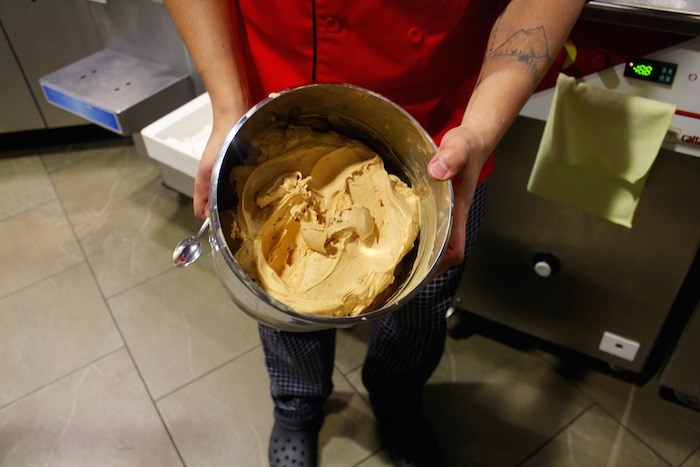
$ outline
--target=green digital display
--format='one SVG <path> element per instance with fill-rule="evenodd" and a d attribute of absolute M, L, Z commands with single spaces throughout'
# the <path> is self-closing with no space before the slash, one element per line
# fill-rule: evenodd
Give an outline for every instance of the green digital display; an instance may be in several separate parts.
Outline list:
<path fill-rule="evenodd" d="M 677 70 L 677 64 L 642 58 L 635 57 L 627 60 L 624 72 L 624 76 L 626 77 L 650 81 L 662 84 L 669 85 L 673 83 Z"/>
<path fill-rule="evenodd" d="M 639 75 L 647 77 L 651 76 L 652 72 L 653 72 L 654 68 L 652 65 L 646 64 L 633 64 L 635 63 L 631 64 L 632 68 L 633 71 L 635 75 Z"/>

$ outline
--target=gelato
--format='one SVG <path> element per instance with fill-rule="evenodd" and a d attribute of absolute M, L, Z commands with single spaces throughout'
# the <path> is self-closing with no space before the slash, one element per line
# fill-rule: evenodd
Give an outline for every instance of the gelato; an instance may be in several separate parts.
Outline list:
<path fill-rule="evenodd" d="M 234 256 L 246 273 L 274 298 L 300 312 L 334 316 L 353 316 L 365 311 L 383 291 L 393 283 L 397 266 L 413 246 L 419 231 L 419 197 L 407 184 L 385 170 L 382 159 L 366 145 L 333 132 L 316 132 L 307 127 L 290 126 L 287 130 L 271 130 L 252 145 L 259 151 L 256 166 L 236 166 L 232 175 L 238 198 L 232 233 L 234 244 L 240 245 Z"/>

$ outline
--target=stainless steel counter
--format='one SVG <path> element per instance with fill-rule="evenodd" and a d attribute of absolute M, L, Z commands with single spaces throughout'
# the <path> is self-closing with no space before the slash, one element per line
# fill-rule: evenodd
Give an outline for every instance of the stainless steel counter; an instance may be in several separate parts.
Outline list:
<path fill-rule="evenodd" d="M 700 0 L 595 0 L 587 4 L 581 15 L 581 19 L 620 25 L 636 27 L 692 36 L 700 36 Z"/>

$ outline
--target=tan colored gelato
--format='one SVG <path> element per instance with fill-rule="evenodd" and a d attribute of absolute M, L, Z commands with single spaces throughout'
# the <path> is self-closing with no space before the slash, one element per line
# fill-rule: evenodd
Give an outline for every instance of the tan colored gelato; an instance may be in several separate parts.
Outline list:
<path fill-rule="evenodd" d="M 333 132 L 317 133 L 306 127 L 290 127 L 285 131 L 272 131 L 254 145 L 260 150 L 258 166 L 239 166 L 233 172 L 238 198 L 232 236 L 241 246 L 234 256 L 246 273 L 273 297 L 300 312 L 334 316 L 354 316 L 364 311 L 393 282 L 396 267 L 413 246 L 419 231 L 419 197 L 401 179 L 386 172 L 381 158 L 364 144 Z"/>

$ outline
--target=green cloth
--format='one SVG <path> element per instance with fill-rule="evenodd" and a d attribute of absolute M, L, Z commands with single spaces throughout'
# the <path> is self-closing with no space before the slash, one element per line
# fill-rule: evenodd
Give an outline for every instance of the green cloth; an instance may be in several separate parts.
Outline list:
<path fill-rule="evenodd" d="M 573 78 L 559 74 L 554 96 L 538 152 L 528 184 L 528 191 L 545 199 L 571 206 L 602 217 L 619 225 L 631 227 L 632 219 L 649 172 L 663 141 L 675 111 L 675 106 L 639 96 L 632 96 L 579 83 Z"/>

